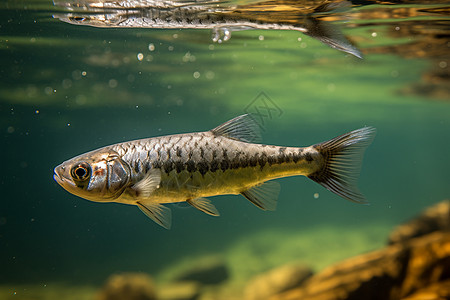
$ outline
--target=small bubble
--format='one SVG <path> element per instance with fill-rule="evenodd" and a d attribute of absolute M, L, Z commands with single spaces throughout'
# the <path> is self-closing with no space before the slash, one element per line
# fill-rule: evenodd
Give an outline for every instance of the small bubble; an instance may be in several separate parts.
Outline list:
<path fill-rule="evenodd" d="M 212 71 L 207 71 L 205 75 L 205 76 L 208 80 L 212 80 L 215 76 L 215 73 Z"/>
<path fill-rule="evenodd" d="M 333 83 L 331 83 L 327 85 L 327 90 L 331 92 L 334 92 L 336 88 L 336 85 Z"/>
<path fill-rule="evenodd" d="M 70 127 L 72 125 L 69 123 L 67 123 L 67 126 Z"/>
<path fill-rule="evenodd" d="M 305 47 L 306 49 L 307 45 L 305 42 L 301 42 L 300 45 L 300 47 L 304 49 Z"/>
<path fill-rule="evenodd" d="M 108 83 L 109 87 L 112 88 L 116 88 L 118 84 L 118 81 L 115 79 L 110 79 Z"/>
<path fill-rule="evenodd" d="M 300 37 L 297 39 L 300 43 L 302 40 L 302 38 Z"/>
<path fill-rule="evenodd" d="M 148 47 L 149 51 L 154 51 L 155 49 L 155 47 L 153 43 L 150 43 Z"/>
<path fill-rule="evenodd" d="M 36 220 L 33 218 L 31 218 L 30 221 L 33 222 Z"/>
<path fill-rule="evenodd" d="M 377 33 L 375 32 L 374 32 L 370 35 L 373 37 L 377 37 Z"/>
<path fill-rule="evenodd" d="M 81 71 L 79 70 L 74 70 L 72 73 L 72 78 L 73 80 L 77 80 L 81 79 Z"/>
<path fill-rule="evenodd" d="M 86 103 L 86 99 L 87 100 L 85 95 L 81 94 L 80 94 L 75 97 L 75 101 L 77 105 L 84 105 Z"/>
<path fill-rule="evenodd" d="M 27 96 L 31 98 L 31 97 L 35 97 L 37 95 L 38 91 L 37 87 L 33 85 L 29 85 L 26 89 Z"/>
<path fill-rule="evenodd" d="M 30 39 L 31 44 L 32 43 L 36 42 L 36 37 L 35 39 L 34 37 Z"/>
<path fill-rule="evenodd" d="M 264 39 L 264 36 L 263 35 L 259 35 L 258 39 L 261 41 L 265 40 Z"/>
<path fill-rule="evenodd" d="M 50 86 L 46 87 L 45 87 L 44 91 L 46 95 L 50 95 L 53 91 L 52 87 L 48 87 Z"/>
<path fill-rule="evenodd" d="M 35 110 L 35 114 L 39 114 L 41 112 L 39 110 Z"/>
<path fill-rule="evenodd" d="M 13 126 L 9 126 L 7 129 L 7 133 L 11 133 L 9 134 L 14 133 L 15 129 Z"/>
<path fill-rule="evenodd" d="M 447 62 L 445 61 L 440 61 L 438 65 L 439 65 L 439 67 L 443 69 L 447 67 Z"/>
<path fill-rule="evenodd" d="M 142 61 L 144 57 L 145 56 L 141 53 L 138 53 L 137 55 L 137 59 L 140 61 Z"/>
<path fill-rule="evenodd" d="M 197 71 L 193 73 L 193 77 L 196 79 L 198 79 L 200 76 L 200 72 Z"/>
<path fill-rule="evenodd" d="M 168 49 L 168 51 L 173 51 L 174 49 L 174 47 L 173 46 L 169 46 Z"/>
<path fill-rule="evenodd" d="M 63 80 L 62 83 L 63 88 L 66 89 L 70 88 L 72 85 L 72 80 L 67 78 Z"/>
<path fill-rule="evenodd" d="M 399 25 L 398 27 L 397 25 L 395 28 L 396 31 L 399 31 L 400 29 Z"/>
<path fill-rule="evenodd" d="M 315 198 L 313 199 L 318 199 L 319 197 L 319 193 L 314 193 L 313 197 Z"/>
<path fill-rule="evenodd" d="M 194 62 L 196 59 L 196 57 L 189 52 L 185 53 L 185 54 L 182 59 L 183 62 Z"/>
<path fill-rule="evenodd" d="M 176 39 L 178 38 L 178 34 L 173 34 L 173 38 Z"/>
<path fill-rule="evenodd" d="M 209 50 L 214 50 L 214 45 L 212 44 L 211 43 L 208 47 Z"/>
<path fill-rule="evenodd" d="M 135 108 L 138 109 L 139 107 L 139 105 L 136 105 Z"/>
<path fill-rule="evenodd" d="M 113 59 L 111 62 L 111 64 L 113 67 L 117 67 L 120 66 L 120 60 L 116 58 L 117 59 Z"/>
<path fill-rule="evenodd" d="M 82 71 L 81 74 L 83 77 L 87 76 L 87 72 L 86 71 Z"/>

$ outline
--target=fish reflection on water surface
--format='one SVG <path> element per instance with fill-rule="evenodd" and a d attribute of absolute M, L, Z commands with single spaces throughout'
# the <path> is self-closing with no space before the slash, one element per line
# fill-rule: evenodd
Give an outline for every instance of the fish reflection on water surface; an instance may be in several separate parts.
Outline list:
<path fill-rule="evenodd" d="M 210 215 L 218 216 L 219 212 L 207 197 L 228 194 L 241 194 L 255 205 L 264 210 L 275 210 L 280 187 L 278 183 L 270 180 L 284 177 L 300 175 L 306 176 L 322 185 L 329 190 L 349 200 L 360 203 L 366 202 L 356 185 L 364 151 L 372 141 L 375 135 L 375 127 L 365 127 L 345 134 L 325 142 L 307 147 L 285 147 L 256 144 L 260 137 L 259 126 L 250 115 L 241 115 L 207 132 L 188 133 L 150 138 L 120 143 L 108 146 L 80 155 L 61 164 L 54 169 L 54 179 L 68 192 L 91 201 L 102 202 L 113 202 L 136 205 L 149 217 L 163 227 L 171 228 L 171 211 L 163 204 L 185 202 Z"/>
<path fill-rule="evenodd" d="M 320 41 L 329 46 L 362 59 L 362 54 L 340 31 L 337 24 L 322 20 L 326 17 L 333 20 L 339 20 L 338 12 L 349 8 L 353 5 L 348 1 L 315 1 L 273 0 L 240 5 L 219 1 L 172 1 L 150 0 L 121 1 L 103 0 L 83 0 L 65 1 L 54 0 L 55 5 L 64 9 L 63 13 L 55 14 L 54 17 L 71 24 L 102 27 L 181 29 L 211 29 L 213 33 L 213 41 L 218 42 L 229 40 L 233 31 L 252 29 L 269 30 L 292 30 L 299 31 Z"/>

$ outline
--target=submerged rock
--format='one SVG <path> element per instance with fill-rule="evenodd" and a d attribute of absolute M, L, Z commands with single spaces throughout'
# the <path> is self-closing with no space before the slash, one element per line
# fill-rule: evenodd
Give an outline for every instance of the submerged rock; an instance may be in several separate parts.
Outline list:
<path fill-rule="evenodd" d="M 399 227 L 392 235 L 390 240 L 396 242 L 380 250 L 348 259 L 327 268 L 309 279 L 301 286 L 273 296 L 270 300 L 293 300 L 302 299 L 315 300 L 362 299 L 369 300 L 383 299 L 387 300 L 406 299 L 412 300 L 421 299 L 437 300 L 442 299 L 449 299 L 450 291 L 450 233 L 448 229 L 449 215 L 449 202 L 445 201 L 424 212 L 419 218 Z"/>
<path fill-rule="evenodd" d="M 110 276 L 103 287 L 97 295 L 97 300 L 156 300 L 156 293 L 152 278 L 146 274 L 142 273 L 124 273 L 122 274 L 115 274 Z"/>
<path fill-rule="evenodd" d="M 406 241 L 412 238 L 421 236 L 436 231 L 450 231 L 450 200 L 445 200 L 430 207 L 418 216 L 408 222 L 397 227 L 389 236 L 389 244 L 397 243 Z"/>
<path fill-rule="evenodd" d="M 418 290 L 450 278 L 450 233 L 436 232 L 423 237 L 414 239 L 405 244 L 395 244 L 383 249 L 349 259 L 329 267 L 323 271 L 307 280 L 304 285 L 271 298 L 275 300 L 283 300 L 306 299 L 312 300 L 359 299 L 371 300 L 382 299 L 388 300 L 401 299 L 413 294 Z"/>
<path fill-rule="evenodd" d="M 193 282 L 178 282 L 172 284 L 161 286 L 158 293 L 158 300 L 197 300 L 200 295 L 201 291 L 201 287 L 199 283 Z"/>
<path fill-rule="evenodd" d="M 313 274 L 311 269 L 303 264 L 294 263 L 296 264 L 289 264 L 279 267 L 257 276 L 250 281 L 245 288 L 244 297 L 247 300 L 261 300 L 268 299 L 272 296 L 279 293 L 299 286 L 308 278 Z"/>
<path fill-rule="evenodd" d="M 423 288 L 404 298 L 401 299 L 404 300 L 446 300 L 450 299 L 450 280 L 445 280 L 447 281 L 439 282 L 430 285 L 427 287 Z"/>
<path fill-rule="evenodd" d="M 191 281 L 198 282 L 204 284 L 217 284 L 221 283 L 225 281 L 229 278 L 229 272 L 226 264 L 224 260 L 216 257 L 206 257 L 195 262 L 195 265 L 188 268 L 180 272 L 174 279 L 174 281 Z"/>

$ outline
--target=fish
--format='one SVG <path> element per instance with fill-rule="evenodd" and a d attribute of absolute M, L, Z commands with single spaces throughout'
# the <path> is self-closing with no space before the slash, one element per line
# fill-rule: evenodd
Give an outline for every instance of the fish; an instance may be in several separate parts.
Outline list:
<path fill-rule="evenodd" d="M 171 226 L 171 211 L 167 204 L 185 202 L 197 209 L 211 216 L 219 216 L 218 210 L 208 198 L 219 195 L 242 195 L 261 210 L 272 211 L 276 209 L 280 186 L 274 179 L 292 176 L 303 175 L 320 184 L 332 192 L 348 200 L 359 203 L 368 203 L 356 185 L 358 179 L 364 152 L 375 136 L 376 129 L 370 126 L 352 131 L 327 141 L 307 147 L 290 147 L 261 144 L 261 127 L 252 114 L 245 114 L 228 121 L 210 131 L 179 134 L 142 139 L 114 144 L 82 154 L 66 161 L 54 168 L 54 180 L 62 187 L 70 193 L 88 200 L 98 202 L 111 202 L 135 205 L 147 216 L 168 230 Z"/>
<path fill-rule="evenodd" d="M 151 0 L 118 1 L 114 0 L 82 0 L 66 1 L 54 0 L 54 5 L 64 8 L 67 12 L 54 14 L 53 17 L 67 23 L 78 25 L 85 25 L 103 28 L 148 28 L 171 29 L 212 29 L 212 41 L 220 43 L 229 40 L 233 31 L 237 31 L 253 29 L 266 30 L 295 30 L 312 37 L 331 47 L 350 54 L 362 59 L 362 52 L 346 38 L 339 29 L 338 24 L 322 20 L 328 17 L 333 20 L 340 19 L 336 16 L 329 17 L 331 13 L 345 10 L 352 7 L 352 3 L 348 1 L 321 2 L 313 1 L 304 6 L 297 0 L 272 0 L 242 5 L 234 4 L 222 1 L 185 1 Z"/>

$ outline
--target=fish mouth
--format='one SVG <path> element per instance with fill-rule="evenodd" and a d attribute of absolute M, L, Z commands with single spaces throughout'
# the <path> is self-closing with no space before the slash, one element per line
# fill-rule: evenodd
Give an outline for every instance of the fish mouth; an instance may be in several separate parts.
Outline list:
<path fill-rule="evenodd" d="M 63 180 L 55 171 L 53 175 L 54 180 L 58 183 L 62 183 L 63 181 Z"/>
<path fill-rule="evenodd" d="M 53 177 L 56 182 L 61 185 L 64 183 L 65 183 L 65 179 L 63 175 L 65 168 L 62 166 L 60 165 L 54 168 L 54 172 Z"/>

